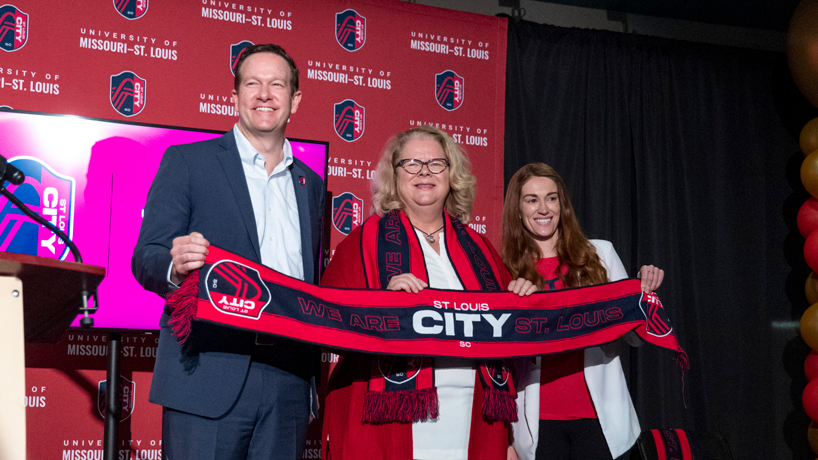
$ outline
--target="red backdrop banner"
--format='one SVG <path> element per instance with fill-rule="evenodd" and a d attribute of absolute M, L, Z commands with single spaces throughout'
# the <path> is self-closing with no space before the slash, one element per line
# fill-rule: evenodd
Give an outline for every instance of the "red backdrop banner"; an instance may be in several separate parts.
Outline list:
<path fill-rule="evenodd" d="M 68 4 L 54 0 L 12 0 L 0 8 L 0 107 L 140 123 L 218 130 L 229 130 L 238 119 L 231 96 L 234 60 L 248 44 L 276 43 L 284 47 L 298 65 L 303 99 L 286 132 L 291 137 L 329 142 L 328 187 L 332 197 L 331 245 L 324 258 L 327 263 L 336 244 L 368 217 L 371 204 L 369 184 L 384 144 L 395 133 L 423 124 L 435 125 L 450 134 L 467 152 L 472 161 L 478 187 L 471 227 L 498 244 L 503 187 L 504 105 L 507 25 L 505 19 L 452 11 L 393 0 L 236 1 L 208 0 L 92 0 Z M 105 375 L 107 346 L 105 333 L 73 330 L 57 344 L 27 346 L 28 457 L 40 459 L 100 458 L 102 449 L 102 419 L 98 410 Z M 156 335 L 124 335 L 123 350 L 121 388 L 124 393 L 120 459 L 161 459 L 161 409 L 147 402 Z M 308 441 L 304 458 L 318 458 L 318 435 Z M 123 169 L 139 159 L 121 158 Z M 326 353 L 325 363 L 334 359 Z"/>

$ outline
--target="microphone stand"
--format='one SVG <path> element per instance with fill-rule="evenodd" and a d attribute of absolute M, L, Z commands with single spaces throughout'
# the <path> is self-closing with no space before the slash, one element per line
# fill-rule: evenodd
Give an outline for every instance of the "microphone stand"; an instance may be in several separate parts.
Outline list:
<path fill-rule="evenodd" d="M 106 380 L 106 400 L 104 430 L 104 443 L 103 456 L 104 460 L 114 460 L 117 449 L 119 425 L 121 414 L 121 405 L 119 391 L 119 358 L 121 335 L 119 331 L 112 331 L 109 338 L 108 361 Z M 28 217 L 57 235 L 69 248 L 76 262 L 82 263 L 82 257 L 75 243 L 61 230 L 55 225 L 32 210 L 4 186 L 7 180 L 15 185 L 21 185 L 25 179 L 24 174 L 0 155 L 0 194 L 6 198 Z M 95 313 L 99 307 L 98 291 L 90 292 L 84 289 L 81 294 L 82 298 L 82 306 L 78 309 L 83 315 L 79 323 L 84 330 L 93 327 L 93 318 L 88 315 Z M 88 300 L 92 295 L 94 300 L 94 307 L 88 307 Z"/>

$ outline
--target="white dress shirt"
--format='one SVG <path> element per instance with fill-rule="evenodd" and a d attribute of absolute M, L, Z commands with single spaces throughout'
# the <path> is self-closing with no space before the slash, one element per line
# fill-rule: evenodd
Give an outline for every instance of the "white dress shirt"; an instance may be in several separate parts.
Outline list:
<path fill-rule="evenodd" d="M 295 191 L 290 170 L 293 160 L 292 148 L 288 140 L 284 140 L 284 157 L 268 177 L 265 167 L 265 157 L 257 152 L 236 125 L 233 130 L 251 198 L 259 239 L 262 264 L 294 278 L 304 279 L 300 226 Z"/>
<path fill-rule="evenodd" d="M 265 167 L 265 157 L 257 152 L 235 124 L 233 131 L 252 203 L 257 231 L 260 244 L 261 263 L 289 276 L 303 280 L 304 276 L 299 216 L 294 187 L 290 170 L 293 160 L 292 147 L 286 138 L 283 147 L 284 157 L 268 177 Z M 172 288 L 179 287 L 170 281 L 172 261 L 168 273 L 168 280 Z M 202 235 L 207 239 L 209 235 Z"/>

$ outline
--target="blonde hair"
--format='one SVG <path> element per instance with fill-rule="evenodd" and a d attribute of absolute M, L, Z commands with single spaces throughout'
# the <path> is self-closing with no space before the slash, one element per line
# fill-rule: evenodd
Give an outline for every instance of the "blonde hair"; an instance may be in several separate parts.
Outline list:
<path fill-rule="evenodd" d="M 439 143 L 449 162 L 449 184 L 450 190 L 446 199 L 445 208 L 448 214 L 464 223 L 468 222 L 471 216 L 475 192 L 475 179 L 471 172 L 471 163 L 463 150 L 444 131 L 427 125 L 417 127 L 393 136 L 386 144 L 371 184 L 372 198 L 372 213 L 376 213 L 381 216 L 395 209 L 404 209 L 404 204 L 399 196 L 396 181 L 397 176 L 396 171 L 402 150 L 407 142 L 414 139 L 432 139 Z"/>

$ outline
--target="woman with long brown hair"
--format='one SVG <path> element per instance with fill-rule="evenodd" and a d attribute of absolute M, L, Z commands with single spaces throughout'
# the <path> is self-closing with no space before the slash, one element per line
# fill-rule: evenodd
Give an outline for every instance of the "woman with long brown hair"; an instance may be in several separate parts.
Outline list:
<path fill-rule="evenodd" d="M 514 424 L 514 446 L 520 458 L 588 460 L 614 459 L 627 454 L 641 431 L 627 387 L 618 354 L 619 342 L 603 346 L 539 357 L 534 360 L 522 360 L 518 369 L 518 407 L 520 411 L 519 422 Z M 553 168 L 542 163 L 531 163 L 518 170 L 509 183 L 504 205 L 501 256 L 512 277 L 529 280 L 542 290 L 550 290 L 595 285 L 626 278 L 627 274 L 611 243 L 603 240 L 589 240 L 581 230 L 562 178 Z M 653 265 L 641 267 L 642 291 L 649 292 L 659 287 L 665 273 Z"/>

